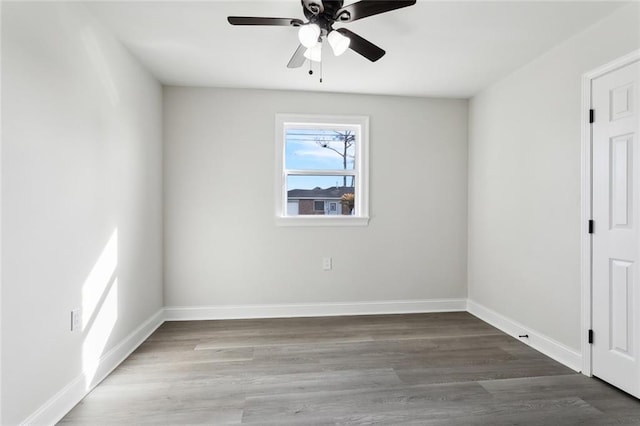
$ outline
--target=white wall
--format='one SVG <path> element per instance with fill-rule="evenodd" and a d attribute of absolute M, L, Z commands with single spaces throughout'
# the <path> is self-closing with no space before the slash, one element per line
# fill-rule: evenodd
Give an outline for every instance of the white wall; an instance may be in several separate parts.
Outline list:
<path fill-rule="evenodd" d="M 291 92 L 169 87 L 164 91 L 165 263 L 165 301 L 167 306 L 195 306 L 413 300 L 466 297 L 467 101 Z M 276 227 L 274 218 L 274 119 L 277 112 L 370 115 L 371 219 L 369 227 L 309 228 Z M 333 271 L 321 271 L 322 256 L 333 256 Z"/>
<path fill-rule="evenodd" d="M 469 263 L 468 275 L 470 299 L 578 351 L 580 346 L 580 233 L 585 231 L 580 228 L 580 137 L 581 77 L 583 73 L 640 47 L 640 11 L 637 3 L 622 8 L 587 30 L 561 44 L 521 69 L 478 94 L 470 101 L 469 148 Z"/>
<path fill-rule="evenodd" d="M 0 424 L 2 421 L 2 378 L 2 303 L 2 287 L 3 289 L 2 280 L 3 275 L 2 266 L 2 243 L 1 245 L 2 237 L 2 182 L 2 127 L 2 115 L 1 113 L 2 103 L 0 98 Z M 2 4 L 0 1 L 0 50 L 1 52 L 2 35 L 1 31 L 2 21 Z M 1 99 L 2 87 L 2 80 L 3 68 L 0 60 L 0 97 Z"/>
<path fill-rule="evenodd" d="M 2 14 L 2 266 L 2 425 L 20 423 L 84 371 L 89 382 L 98 357 L 112 348 L 162 307 L 161 170 L 161 87 L 126 51 L 97 25 L 79 3 L 4 3 Z M 83 306 L 87 325 L 82 332 L 70 333 L 70 309 Z"/>

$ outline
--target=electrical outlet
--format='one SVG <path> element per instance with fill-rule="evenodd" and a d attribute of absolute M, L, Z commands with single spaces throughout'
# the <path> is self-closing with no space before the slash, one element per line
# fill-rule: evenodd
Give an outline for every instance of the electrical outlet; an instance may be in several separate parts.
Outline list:
<path fill-rule="evenodd" d="M 322 261 L 322 267 L 324 271 L 328 271 L 332 269 L 332 258 L 330 257 L 324 257 Z"/>
<path fill-rule="evenodd" d="M 76 331 L 80 330 L 81 326 L 81 308 L 77 308 L 71 311 L 71 319 L 70 330 L 72 331 Z"/>

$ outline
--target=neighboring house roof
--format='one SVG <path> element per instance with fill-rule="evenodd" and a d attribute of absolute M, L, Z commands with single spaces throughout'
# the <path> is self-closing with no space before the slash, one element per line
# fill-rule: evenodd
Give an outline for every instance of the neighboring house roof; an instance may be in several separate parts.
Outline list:
<path fill-rule="evenodd" d="M 354 187 L 330 187 L 325 189 L 317 187 L 313 189 L 293 189 L 288 191 L 288 198 L 305 199 L 338 199 L 342 197 L 342 195 L 349 193 L 354 193 L 355 189 Z"/>

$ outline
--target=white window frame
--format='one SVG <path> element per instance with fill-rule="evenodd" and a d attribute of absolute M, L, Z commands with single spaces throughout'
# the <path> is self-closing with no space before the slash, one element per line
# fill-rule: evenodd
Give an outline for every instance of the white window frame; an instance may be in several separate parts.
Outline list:
<path fill-rule="evenodd" d="M 290 114 L 275 114 L 275 211 L 276 223 L 281 226 L 368 226 L 369 220 L 369 116 L 331 115 Z M 285 170 L 285 139 L 286 129 L 292 125 L 313 128 L 329 128 L 333 126 L 352 126 L 358 129 L 358 137 L 355 144 L 355 161 L 353 170 L 324 170 L 320 171 L 314 170 Z M 287 175 L 306 176 L 316 176 L 320 174 L 340 176 L 353 175 L 356 182 L 354 211 L 353 215 L 309 215 L 287 216 Z"/>

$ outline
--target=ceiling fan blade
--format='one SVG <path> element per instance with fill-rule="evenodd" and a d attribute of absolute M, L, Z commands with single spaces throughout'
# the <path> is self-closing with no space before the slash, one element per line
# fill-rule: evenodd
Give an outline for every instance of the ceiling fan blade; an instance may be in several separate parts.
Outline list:
<path fill-rule="evenodd" d="M 261 17 L 249 17 L 233 16 L 229 16 L 227 19 L 230 24 L 235 25 L 242 25 L 265 26 L 292 26 L 296 27 L 304 24 L 303 20 L 292 18 L 283 18 Z"/>
<path fill-rule="evenodd" d="M 367 17 L 414 5 L 417 0 L 361 0 L 361 1 L 348 5 L 338 10 L 335 15 L 336 22 L 350 22 Z"/>
<path fill-rule="evenodd" d="M 350 43 L 349 48 L 373 62 L 377 61 L 379 59 L 387 53 L 384 50 L 365 39 L 345 28 L 340 28 L 335 31 L 337 31 L 350 39 Z"/>
<path fill-rule="evenodd" d="M 296 68 L 301 67 L 304 63 L 306 59 L 304 56 L 304 52 L 306 51 L 306 47 L 305 47 L 301 44 L 300 44 L 294 53 L 289 62 L 287 65 L 288 68 Z"/>

